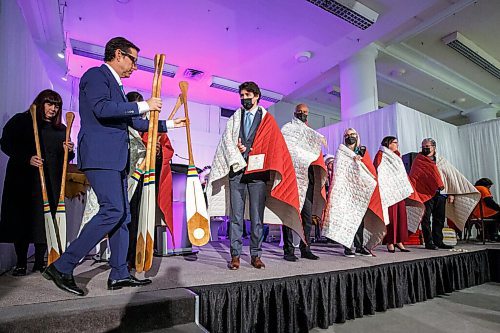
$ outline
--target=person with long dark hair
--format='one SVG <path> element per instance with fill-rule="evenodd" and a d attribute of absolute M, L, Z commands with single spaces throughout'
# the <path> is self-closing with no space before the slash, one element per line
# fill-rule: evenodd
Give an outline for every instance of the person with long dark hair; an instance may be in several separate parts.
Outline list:
<path fill-rule="evenodd" d="M 387 245 L 387 250 L 392 253 L 394 253 L 396 247 L 402 252 L 411 252 L 403 246 L 403 242 L 407 241 L 408 237 L 408 232 L 407 217 L 405 201 L 401 200 L 395 204 L 388 207 L 389 224 L 387 226 L 387 233 L 383 242 Z M 374 159 L 374 167 L 378 170 L 385 153 L 387 159 L 392 159 L 401 158 L 401 155 L 398 149 L 398 139 L 393 136 L 387 136 L 381 141 L 381 146 Z M 404 170 L 403 164 L 399 163 L 401 170 Z M 397 177 L 397 174 L 392 173 L 392 177 Z M 407 178 L 406 173 L 404 173 L 405 180 Z"/>
<path fill-rule="evenodd" d="M 491 192 L 491 188 L 494 184 L 492 180 L 488 178 L 480 178 L 474 185 L 481 195 L 481 200 L 475 208 L 472 214 L 476 217 L 491 219 L 494 220 L 487 224 L 486 235 L 490 241 L 500 241 L 500 238 L 498 234 L 498 226 L 500 223 L 500 208 L 499 204 L 495 201 Z"/>
<path fill-rule="evenodd" d="M 33 102 L 36 107 L 36 112 L 42 158 L 37 157 L 32 118 L 29 111 L 16 114 L 5 124 L 0 142 L 0 146 L 3 152 L 9 156 L 4 185 L 0 223 L 0 242 L 14 243 L 17 259 L 17 263 L 12 275 L 19 276 L 26 275 L 28 247 L 30 243 L 34 243 L 35 251 L 35 262 L 32 270 L 42 272 L 45 267 L 44 259 L 47 246 L 44 223 L 42 195 L 38 167 L 43 165 L 47 190 L 51 212 L 55 214 L 61 186 L 61 180 L 64 157 L 65 131 L 66 127 L 61 123 L 62 105 L 62 98 L 57 92 L 48 89 L 39 93 Z M 69 160 L 74 158 L 73 143 L 69 142 L 68 146 L 69 152 Z"/>

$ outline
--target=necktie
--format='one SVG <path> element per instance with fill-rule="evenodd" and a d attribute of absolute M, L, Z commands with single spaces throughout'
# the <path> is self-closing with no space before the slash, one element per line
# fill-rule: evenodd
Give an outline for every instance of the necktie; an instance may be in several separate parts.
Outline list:
<path fill-rule="evenodd" d="M 253 122 L 253 114 L 250 112 L 246 112 L 245 116 L 244 129 L 245 133 L 245 137 L 248 137 L 249 132 Z"/>
<path fill-rule="evenodd" d="M 119 86 L 122 93 L 125 98 L 126 96 L 125 92 L 123 86 L 123 85 L 121 85 Z"/>

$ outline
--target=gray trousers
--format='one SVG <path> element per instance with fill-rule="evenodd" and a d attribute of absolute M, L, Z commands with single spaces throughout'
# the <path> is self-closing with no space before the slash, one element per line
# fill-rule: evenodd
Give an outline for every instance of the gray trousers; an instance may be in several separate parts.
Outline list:
<path fill-rule="evenodd" d="M 235 174 L 231 172 L 229 178 L 230 186 L 231 218 L 229 234 L 231 244 L 230 247 L 231 256 L 240 256 L 242 251 L 242 241 L 244 218 L 246 195 L 248 189 L 249 197 L 249 209 L 251 225 L 251 236 L 250 253 L 252 257 L 256 256 L 260 258 L 262 251 L 261 247 L 263 239 L 263 219 L 265 206 L 266 192 L 266 181 L 259 179 L 246 179 L 242 172 Z"/>

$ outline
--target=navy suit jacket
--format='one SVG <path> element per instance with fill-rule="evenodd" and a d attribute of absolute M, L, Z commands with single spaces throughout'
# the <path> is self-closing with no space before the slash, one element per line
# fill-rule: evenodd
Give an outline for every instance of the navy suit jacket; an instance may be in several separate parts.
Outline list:
<path fill-rule="evenodd" d="M 105 169 L 121 171 L 127 167 L 129 152 L 128 145 L 129 141 L 128 134 L 128 125 L 141 132 L 147 132 L 149 121 L 141 118 L 137 103 L 127 101 L 116 80 L 108 67 L 104 65 L 90 69 L 81 77 L 79 88 L 79 110 L 81 121 L 81 127 L 78 136 L 78 167 L 83 170 L 88 169 Z M 167 132 L 166 121 L 160 121 L 158 127 L 159 132 Z"/>

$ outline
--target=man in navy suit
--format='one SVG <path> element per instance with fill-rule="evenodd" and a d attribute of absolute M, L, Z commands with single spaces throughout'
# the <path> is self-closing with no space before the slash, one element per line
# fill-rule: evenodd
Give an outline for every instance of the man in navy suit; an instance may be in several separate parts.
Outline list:
<path fill-rule="evenodd" d="M 143 102 L 127 102 L 121 81 L 122 78 L 127 78 L 136 70 L 139 48 L 125 38 L 117 37 L 110 40 L 105 47 L 105 64 L 90 69 L 81 77 L 79 89 L 79 111 L 81 119 L 81 127 L 78 137 L 78 166 L 85 174 L 97 196 L 100 208 L 98 212 L 83 229 L 79 237 L 73 241 L 61 257 L 44 271 L 43 276 L 52 281 L 60 288 L 68 292 L 81 296 L 85 293 L 76 284 L 73 277 L 73 271 L 81 259 L 100 241 L 108 234 L 111 252 L 110 262 L 111 270 L 108 281 L 108 289 L 112 290 L 124 287 L 134 287 L 151 283 L 150 279 L 140 280 L 129 274 L 126 260 L 129 240 L 127 225 L 130 221 L 130 212 L 127 191 L 127 173 L 129 160 L 128 139 L 128 125 L 139 131 L 147 131 L 149 122 L 140 116 L 145 113 L 154 110 L 160 111 L 162 106 L 161 98 L 152 98 Z M 160 121 L 158 127 L 160 132 L 166 132 L 167 128 L 182 127 L 186 125 L 186 118 L 179 118 L 174 120 Z"/>

